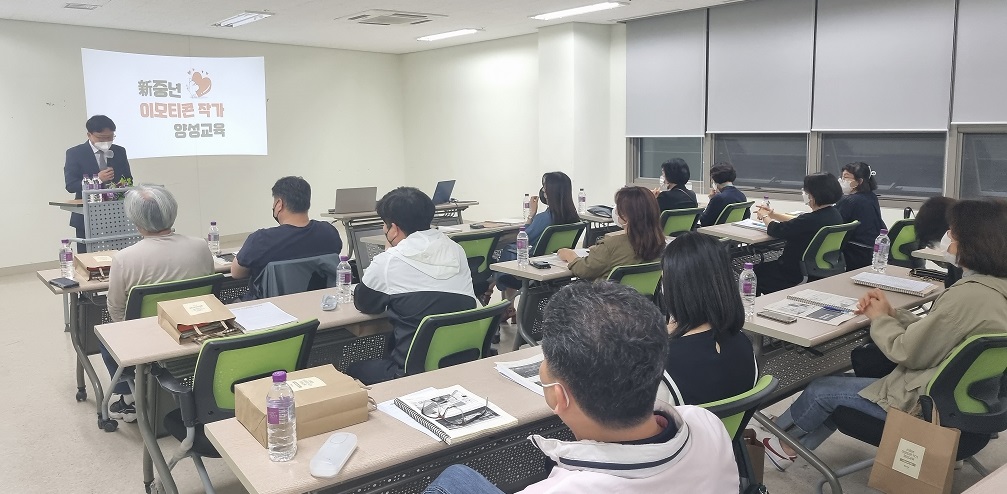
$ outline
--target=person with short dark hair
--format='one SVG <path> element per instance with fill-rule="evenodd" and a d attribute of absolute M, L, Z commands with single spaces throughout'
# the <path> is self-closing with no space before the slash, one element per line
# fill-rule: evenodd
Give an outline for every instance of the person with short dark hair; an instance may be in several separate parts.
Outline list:
<path fill-rule="evenodd" d="M 676 209 L 698 208 L 698 203 L 694 192 L 686 187 L 690 179 L 690 167 L 682 158 L 673 158 L 663 163 L 661 167 L 667 190 L 656 188 L 652 191 L 657 200 L 660 211 Z"/>
<path fill-rule="evenodd" d="M 553 295 L 544 312 L 542 350 L 544 358 L 539 372 L 546 403 L 570 429 L 577 440 L 570 442 L 533 435 L 530 440 L 556 464 L 547 478 L 522 490 L 521 494 L 601 492 L 650 493 L 737 493 L 739 480 L 732 444 L 722 422 L 710 412 L 697 406 L 673 406 L 654 400 L 663 371 L 668 342 L 664 318 L 653 303 L 630 287 L 612 283 L 573 283 Z M 467 467 L 456 465 L 445 470 L 427 489 L 425 494 L 501 494 L 501 490 Z"/>
<path fill-rule="evenodd" d="M 843 250 L 848 271 L 862 268 L 871 265 L 873 261 L 873 246 L 882 229 L 887 229 L 881 214 L 878 195 L 874 192 L 877 188 L 874 170 L 864 162 L 855 162 L 844 165 L 841 171 L 840 184 L 844 195 L 835 206 L 842 216 L 844 222 L 860 221 L 858 227 L 850 234 L 849 241 Z"/>
<path fill-rule="evenodd" d="M 374 257 L 354 291 L 354 304 L 361 312 L 372 314 L 388 312 L 394 328 L 388 340 L 386 357 L 353 363 L 346 373 L 368 385 L 401 377 L 416 329 L 425 316 L 474 309 L 477 304 L 473 291 L 471 274 L 464 249 L 438 229 L 431 227 L 435 209 L 432 200 L 420 190 L 410 187 L 399 187 L 386 194 L 377 204 L 376 211 L 383 223 L 383 233 L 388 243 L 386 250 Z"/>
<path fill-rule="evenodd" d="M 822 227 L 843 224 L 842 216 L 833 205 L 842 197 L 842 190 L 837 178 L 829 172 L 821 172 L 805 176 L 802 192 L 803 202 L 811 208 L 813 212 L 802 214 L 796 217 L 774 211 L 760 204 L 756 212 L 757 219 L 767 223 L 767 232 L 770 236 L 788 241 L 779 260 L 757 264 L 754 269 L 758 280 L 757 287 L 759 294 L 766 294 L 795 286 L 803 280 L 800 263 L 804 253 L 811 241 Z"/>
<path fill-rule="evenodd" d="M 715 224 L 728 205 L 747 202 L 746 195 L 734 186 L 733 182 L 738 177 L 734 167 L 729 163 L 723 162 L 715 164 L 710 170 L 711 178 L 711 190 L 709 194 L 709 202 L 699 219 L 701 226 L 710 226 Z M 743 216 L 744 220 L 750 218 L 750 211 L 746 209 Z"/>
<path fill-rule="evenodd" d="M 741 331 L 745 321 L 745 313 L 733 270 L 728 247 L 710 236 L 696 232 L 689 232 L 677 237 L 665 250 L 663 257 L 663 281 L 665 304 L 672 319 L 669 329 L 671 339 L 665 368 L 670 378 L 669 386 L 677 404 L 705 404 L 734 396 L 751 390 L 758 378 L 758 372 L 751 341 Z M 703 280 L 697 284 L 689 280 Z"/>
<path fill-rule="evenodd" d="M 589 280 L 607 277 L 615 267 L 638 264 L 655 261 L 660 255 L 666 245 L 655 198 L 644 187 L 628 186 L 616 191 L 613 218 L 621 230 L 607 234 L 592 247 L 588 256 L 580 258 L 574 250 L 567 248 L 560 249 L 557 254 L 561 260 L 568 263 L 567 267 L 578 278 Z"/>
<path fill-rule="evenodd" d="M 272 217 L 279 225 L 275 227 L 260 229 L 249 235 L 231 264 L 231 276 L 236 279 L 249 278 L 249 289 L 243 300 L 253 300 L 260 297 L 256 283 L 257 279 L 269 263 L 273 262 L 307 258 L 330 254 L 340 254 L 342 247 L 342 241 L 338 232 L 333 225 L 327 222 L 311 220 L 308 215 L 311 197 L 311 186 L 301 177 L 289 176 L 278 179 L 272 188 Z"/>
<path fill-rule="evenodd" d="M 949 229 L 947 213 L 958 200 L 943 196 L 936 196 L 928 199 L 921 205 L 915 216 L 914 223 L 917 240 L 920 248 L 934 247 L 939 243 L 942 237 Z"/>
<path fill-rule="evenodd" d="M 82 179 L 96 175 L 103 184 L 116 184 L 122 179 L 132 179 L 131 172 L 125 148 L 114 144 L 116 126 L 110 118 L 104 115 L 96 115 L 86 120 L 87 142 L 67 149 L 64 167 L 65 190 L 75 194 L 76 199 L 82 199 Z M 84 220 L 83 214 L 71 213 L 70 223 L 75 229 L 77 238 L 85 238 Z M 78 253 L 86 252 L 86 245 L 77 243 Z"/>
<path fill-rule="evenodd" d="M 776 424 L 797 438 L 811 450 L 827 439 L 835 429 L 827 419 L 840 405 L 884 421 L 890 406 L 909 413 L 916 405 L 921 394 L 949 353 L 969 337 L 985 334 L 1002 334 L 1007 332 L 1007 256 L 1007 202 L 996 200 L 962 200 L 950 208 L 948 215 L 950 227 L 940 244 L 946 259 L 964 269 L 963 278 L 938 296 L 928 314 L 922 317 L 907 310 L 894 310 L 881 289 L 870 290 L 860 299 L 856 313 L 865 315 L 871 320 L 870 335 L 885 356 L 898 365 L 894 370 L 882 379 L 841 375 L 818 378 L 811 383 L 783 415 L 775 420 Z M 763 439 L 769 459 L 781 470 L 793 463 L 794 451 L 767 434 Z"/>

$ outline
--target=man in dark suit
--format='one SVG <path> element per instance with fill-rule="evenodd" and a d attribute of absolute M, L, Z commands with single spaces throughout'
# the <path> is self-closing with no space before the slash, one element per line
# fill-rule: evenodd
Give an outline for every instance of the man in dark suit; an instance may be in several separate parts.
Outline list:
<path fill-rule="evenodd" d="M 116 127 L 113 121 L 105 115 L 95 115 L 86 121 L 87 142 L 67 149 L 64 169 L 65 187 L 68 192 L 74 193 L 77 200 L 82 198 L 82 179 L 96 174 L 102 183 L 116 183 L 123 178 L 132 178 L 126 152 L 123 147 L 112 144 Z M 76 238 L 84 238 L 85 234 L 83 215 L 72 212 L 69 225 L 76 228 Z M 78 253 L 86 252 L 86 246 L 78 243 Z"/>

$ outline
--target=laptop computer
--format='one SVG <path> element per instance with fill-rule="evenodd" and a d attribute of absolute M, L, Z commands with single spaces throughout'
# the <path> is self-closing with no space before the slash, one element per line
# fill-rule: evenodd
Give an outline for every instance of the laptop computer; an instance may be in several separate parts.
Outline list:
<path fill-rule="evenodd" d="M 375 210 L 376 204 L 377 187 L 363 187 L 359 188 L 355 188 L 337 189 L 335 195 L 335 207 L 328 212 L 332 213 L 346 213 L 369 212 Z"/>
<path fill-rule="evenodd" d="M 444 204 L 450 202 L 455 180 L 439 181 L 432 197 L 432 201 L 435 205 Z"/>

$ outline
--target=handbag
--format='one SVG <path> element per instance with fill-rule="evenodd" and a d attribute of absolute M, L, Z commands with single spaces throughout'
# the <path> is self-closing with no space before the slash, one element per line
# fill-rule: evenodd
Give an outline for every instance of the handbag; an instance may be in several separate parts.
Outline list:
<path fill-rule="evenodd" d="M 869 341 L 857 347 L 852 350 L 850 356 L 853 369 L 856 377 L 882 378 L 891 373 L 898 365 L 887 358 L 874 341 Z"/>
<path fill-rule="evenodd" d="M 940 418 L 936 407 L 932 407 L 932 421 L 928 422 L 895 408 L 889 408 L 882 437 L 869 479 L 868 486 L 888 494 L 948 494 L 951 490 L 960 434 L 959 430 L 940 426 Z M 930 398 L 921 396 L 921 400 Z"/>

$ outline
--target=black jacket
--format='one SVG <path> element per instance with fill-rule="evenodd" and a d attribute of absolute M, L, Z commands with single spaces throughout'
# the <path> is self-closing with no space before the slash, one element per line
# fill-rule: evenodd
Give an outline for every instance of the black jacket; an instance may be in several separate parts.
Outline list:
<path fill-rule="evenodd" d="M 859 225 L 852 233 L 849 240 L 859 244 L 872 247 L 881 230 L 887 228 L 882 218 L 878 197 L 874 192 L 868 191 L 846 195 L 835 205 L 845 222 L 860 221 Z"/>
<path fill-rule="evenodd" d="M 71 193 L 75 193 L 75 198 L 81 199 L 81 183 L 85 173 L 89 176 L 100 173 L 96 155 L 88 141 L 84 143 L 70 148 L 66 152 L 66 158 L 64 167 L 65 189 Z M 106 163 L 115 170 L 114 182 L 118 182 L 122 178 L 132 178 L 126 152 L 123 147 L 114 144 L 110 147 L 113 155 Z M 73 212 L 70 219 L 70 225 L 79 228 L 83 228 L 84 224 L 83 216 Z"/>
<path fill-rule="evenodd" d="M 767 233 L 772 237 L 786 240 L 786 245 L 778 262 L 781 278 L 796 284 L 802 280 L 800 264 L 802 256 L 813 238 L 822 227 L 843 224 L 843 219 L 838 210 L 832 206 L 828 206 L 815 211 L 803 214 L 789 221 L 782 222 L 772 221 L 767 226 Z"/>
<path fill-rule="evenodd" d="M 695 208 L 699 206 L 694 192 L 679 185 L 669 190 L 663 191 L 656 197 L 661 211 L 669 210 Z"/>
<path fill-rule="evenodd" d="M 699 219 L 701 226 L 707 226 L 714 225 L 724 210 L 727 205 L 747 202 L 747 199 L 743 192 L 733 186 L 728 186 L 712 197 L 709 202 L 705 210 Z M 746 219 L 750 218 L 750 211 L 746 209 L 743 218 Z"/>

